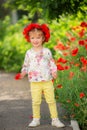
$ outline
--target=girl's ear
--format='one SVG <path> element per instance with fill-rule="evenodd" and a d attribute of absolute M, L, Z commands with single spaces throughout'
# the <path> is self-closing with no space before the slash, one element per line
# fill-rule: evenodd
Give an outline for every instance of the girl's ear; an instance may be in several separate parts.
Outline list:
<path fill-rule="evenodd" d="M 42 40 L 43 40 L 44 43 L 45 39 L 45 37 L 44 35 Z"/>

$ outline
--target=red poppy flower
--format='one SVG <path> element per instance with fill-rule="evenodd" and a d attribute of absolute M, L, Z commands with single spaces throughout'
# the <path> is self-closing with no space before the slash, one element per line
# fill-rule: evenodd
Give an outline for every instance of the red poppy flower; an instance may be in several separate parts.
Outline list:
<path fill-rule="evenodd" d="M 77 39 L 75 37 L 71 37 L 70 40 L 72 42 L 73 42 Z"/>
<path fill-rule="evenodd" d="M 85 32 L 85 30 L 83 29 L 77 34 L 81 37 L 83 37 Z"/>
<path fill-rule="evenodd" d="M 77 64 L 75 64 L 73 65 L 77 67 L 81 65 L 79 63 L 75 63 Z"/>
<path fill-rule="evenodd" d="M 15 80 L 19 80 L 21 78 L 21 74 L 20 73 L 16 74 L 15 79 Z"/>
<path fill-rule="evenodd" d="M 78 48 L 74 48 L 76 49 L 73 49 L 71 53 L 72 53 L 72 56 L 76 56 L 78 52 Z"/>
<path fill-rule="evenodd" d="M 66 59 L 60 58 L 56 61 L 58 62 L 65 63 L 68 61 Z"/>
<path fill-rule="evenodd" d="M 64 70 L 64 67 L 60 64 L 57 65 L 57 70 L 61 70 L 60 71 Z"/>
<path fill-rule="evenodd" d="M 87 51 L 87 44 L 85 44 L 85 48 Z"/>
<path fill-rule="evenodd" d="M 70 64 L 73 65 L 74 65 L 74 61 L 71 61 Z"/>
<path fill-rule="evenodd" d="M 85 58 L 84 57 L 80 57 L 80 60 L 83 64 L 85 60 Z"/>
<path fill-rule="evenodd" d="M 83 64 L 84 66 L 87 65 L 87 60 L 83 57 L 81 57 L 80 60 Z"/>
<path fill-rule="evenodd" d="M 69 99 L 66 101 L 69 103 L 72 101 Z"/>
<path fill-rule="evenodd" d="M 66 36 L 70 38 L 72 36 L 71 33 L 67 32 L 66 35 Z"/>
<path fill-rule="evenodd" d="M 87 70 L 86 65 L 81 67 L 81 71 L 86 72 Z"/>
<path fill-rule="evenodd" d="M 85 42 L 87 42 L 87 39 L 85 39 Z"/>
<path fill-rule="evenodd" d="M 68 56 L 69 54 L 69 52 L 63 52 L 64 57 L 65 56 Z"/>
<path fill-rule="evenodd" d="M 83 22 L 79 25 L 82 27 L 87 27 L 87 23 L 85 22 Z"/>
<path fill-rule="evenodd" d="M 80 28 L 79 26 L 74 26 L 76 27 L 72 27 L 72 31 L 73 29 L 74 31 Z"/>
<path fill-rule="evenodd" d="M 64 70 L 69 70 L 70 68 L 70 66 L 64 66 Z"/>
<path fill-rule="evenodd" d="M 62 88 L 64 87 L 60 84 L 56 87 L 58 88 Z"/>
<path fill-rule="evenodd" d="M 85 95 L 82 91 L 80 94 L 80 98 L 86 97 L 85 96 Z"/>
<path fill-rule="evenodd" d="M 85 45 L 85 41 L 83 40 L 81 40 L 77 43 L 80 43 L 78 44 L 84 46 Z"/>
<path fill-rule="evenodd" d="M 77 107 L 81 106 L 77 103 L 73 104 Z"/>
<path fill-rule="evenodd" d="M 54 48 L 56 50 L 64 50 L 65 48 L 63 44 L 64 43 L 59 42 Z"/>
<path fill-rule="evenodd" d="M 65 50 L 69 49 L 69 46 L 67 46 L 63 45 L 63 43 L 59 41 L 58 44 L 53 48 L 56 50 Z"/>
<path fill-rule="evenodd" d="M 74 75 L 74 72 L 70 72 L 69 74 L 69 78 L 72 79 Z"/>
<path fill-rule="evenodd" d="M 54 83 L 54 79 L 52 79 L 53 84 Z"/>

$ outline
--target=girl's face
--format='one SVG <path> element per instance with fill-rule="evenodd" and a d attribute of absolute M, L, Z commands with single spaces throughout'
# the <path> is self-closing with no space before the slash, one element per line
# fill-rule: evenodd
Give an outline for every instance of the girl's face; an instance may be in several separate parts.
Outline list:
<path fill-rule="evenodd" d="M 32 46 L 36 48 L 36 47 L 39 48 L 37 47 L 42 47 L 42 45 L 44 41 L 44 35 L 42 31 L 38 30 L 33 30 L 29 32 L 30 41 L 32 45 Z"/>

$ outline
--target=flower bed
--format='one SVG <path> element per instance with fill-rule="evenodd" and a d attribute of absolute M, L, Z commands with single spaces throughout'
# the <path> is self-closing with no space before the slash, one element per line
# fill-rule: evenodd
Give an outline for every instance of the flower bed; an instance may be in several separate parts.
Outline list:
<path fill-rule="evenodd" d="M 66 109 L 67 109 L 71 119 L 76 119 L 83 130 L 86 126 L 87 129 L 87 23 L 85 22 L 81 22 L 81 24 L 77 26 L 72 27 L 66 34 L 65 42 L 63 42 L 60 40 L 57 41 L 57 45 L 54 48 L 56 52 L 56 53 L 55 57 L 58 71 L 58 78 L 54 81 L 55 91 L 55 96 L 57 101 L 62 103 L 62 106 Z"/>

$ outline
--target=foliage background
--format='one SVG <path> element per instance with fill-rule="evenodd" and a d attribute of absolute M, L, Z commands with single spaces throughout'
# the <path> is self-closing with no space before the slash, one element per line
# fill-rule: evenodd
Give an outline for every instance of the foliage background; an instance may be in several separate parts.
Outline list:
<path fill-rule="evenodd" d="M 23 29 L 27 24 L 31 22 L 31 21 L 27 19 L 29 18 L 25 16 L 21 19 L 15 24 L 10 24 L 10 18 L 9 16 L 5 16 L 7 17 L 2 21 L 1 19 L 0 23 L 1 25 L 0 30 L 0 68 L 5 70 L 6 71 L 10 72 L 12 71 L 19 72 L 21 68 L 23 61 L 26 50 L 30 48 L 32 46 L 28 43 L 27 43 L 22 34 Z M 49 42 L 44 45 L 52 50 L 53 56 L 55 53 L 55 52 L 53 48 L 57 43 L 57 40 L 60 39 L 63 41 L 67 40 L 66 39 L 65 35 L 66 31 L 70 29 L 70 27 L 78 24 L 82 21 L 87 19 L 86 16 L 84 19 L 84 16 L 79 12 L 77 15 L 77 17 L 73 15 L 61 15 L 58 22 L 56 20 L 52 20 L 50 24 L 48 19 L 48 25 L 51 31 L 51 37 Z M 45 23 L 45 21 L 41 19 L 39 19 L 38 23 Z"/>

